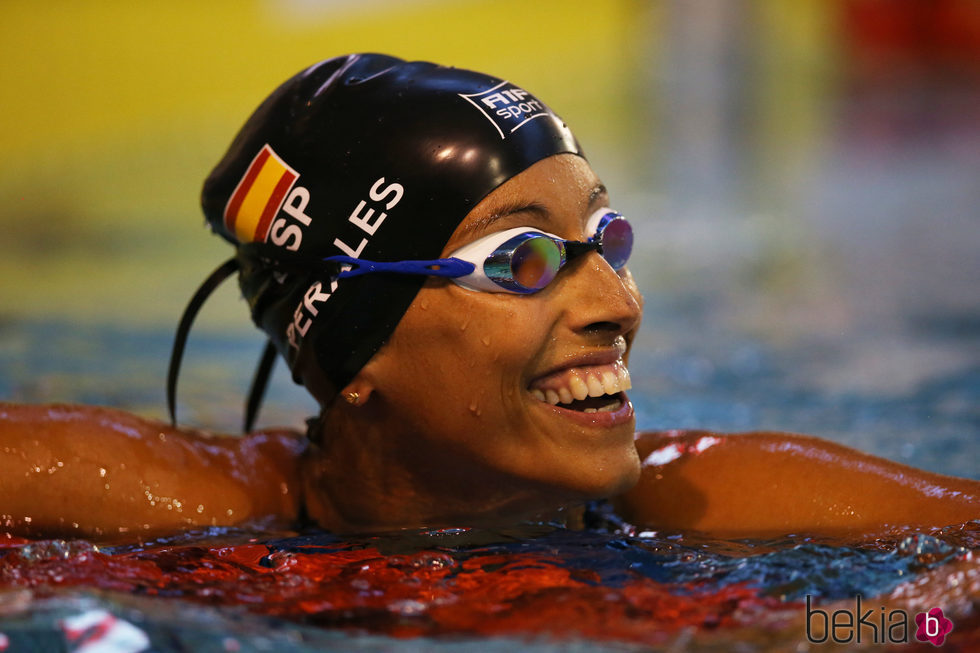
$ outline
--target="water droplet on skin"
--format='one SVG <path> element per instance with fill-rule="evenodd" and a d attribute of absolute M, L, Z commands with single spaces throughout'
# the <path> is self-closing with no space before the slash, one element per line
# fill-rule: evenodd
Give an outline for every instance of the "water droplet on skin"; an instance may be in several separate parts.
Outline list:
<path fill-rule="evenodd" d="M 465 331 L 468 327 L 469 321 L 467 320 L 460 324 L 460 331 Z"/>
<path fill-rule="evenodd" d="M 474 402 L 469 405 L 469 409 L 471 413 L 478 417 L 481 416 L 482 412 L 478 405 Z"/>
<path fill-rule="evenodd" d="M 485 346 L 490 346 L 491 342 L 491 340 L 489 336 L 484 336 L 481 340 Z"/>

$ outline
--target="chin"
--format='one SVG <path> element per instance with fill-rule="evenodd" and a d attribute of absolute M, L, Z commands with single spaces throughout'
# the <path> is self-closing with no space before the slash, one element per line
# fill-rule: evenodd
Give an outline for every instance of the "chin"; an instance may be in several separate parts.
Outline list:
<path fill-rule="evenodd" d="M 638 482 L 640 478 L 640 466 L 637 458 L 636 464 L 632 465 L 629 469 L 605 485 L 596 498 L 609 498 L 623 494 L 633 488 Z"/>
<path fill-rule="evenodd" d="M 640 461 L 634 449 L 622 459 L 599 466 L 593 466 L 587 469 L 578 469 L 568 486 L 576 494 L 579 499 L 590 500 L 610 498 L 625 493 L 638 483 L 640 476 Z"/>

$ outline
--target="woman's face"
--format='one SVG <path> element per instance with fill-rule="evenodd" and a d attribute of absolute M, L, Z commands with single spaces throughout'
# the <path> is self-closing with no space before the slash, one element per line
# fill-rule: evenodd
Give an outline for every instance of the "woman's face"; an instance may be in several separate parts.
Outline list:
<path fill-rule="evenodd" d="M 623 392 L 626 352 L 641 319 L 641 297 L 627 268 L 615 271 L 600 255 L 592 251 L 569 262 L 547 288 L 529 295 L 472 291 L 442 279 L 431 279 L 418 295 L 385 346 L 362 371 L 361 377 L 373 390 L 365 408 L 383 423 L 411 459 L 404 465 L 425 466 L 426 481 L 436 487 L 443 479 L 449 492 L 454 483 L 490 483 L 501 489 L 533 488 L 550 501 L 608 496 L 629 489 L 638 479 L 639 463 L 633 440 L 635 422 L 632 407 Z M 586 161 L 574 155 L 557 155 L 541 161 L 495 190 L 468 214 L 443 251 L 443 256 L 489 233 L 526 225 L 577 242 L 589 239 L 585 224 L 593 212 L 610 204 L 604 188 Z M 585 387 L 602 396 L 575 402 Z"/>

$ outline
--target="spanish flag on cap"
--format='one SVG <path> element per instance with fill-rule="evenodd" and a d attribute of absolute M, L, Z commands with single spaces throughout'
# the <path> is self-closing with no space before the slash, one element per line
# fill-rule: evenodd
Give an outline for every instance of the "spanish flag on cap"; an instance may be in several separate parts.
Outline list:
<path fill-rule="evenodd" d="M 225 208 L 224 217 L 225 225 L 229 233 L 234 233 L 239 242 L 265 242 L 273 219 L 278 212 L 285 198 L 300 175 L 287 164 L 266 144 L 254 158 L 232 194 Z"/>

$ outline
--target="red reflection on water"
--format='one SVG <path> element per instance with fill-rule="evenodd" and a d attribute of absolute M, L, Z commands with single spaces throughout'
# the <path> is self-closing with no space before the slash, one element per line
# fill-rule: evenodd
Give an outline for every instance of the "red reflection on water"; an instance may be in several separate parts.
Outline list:
<path fill-rule="evenodd" d="M 483 554 L 460 560 L 435 549 L 400 555 L 384 555 L 375 548 L 301 546 L 283 550 L 261 544 L 225 546 L 171 546 L 109 556 L 94 549 L 47 555 L 25 554 L 14 540 L 0 541 L 0 546 L 9 547 L 0 561 L 0 588 L 27 587 L 37 589 L 81 586 L 150 596 L 173 597 L 221 606 L 243 606 L 250 611 L 322 626 L 359 630 L 402 637 L 450 635 L 524 635 L 659 643 L 686 626 L 712 630 L 751 623 L 759 614 L 793 608 L 743 586 L 730 586 L 709 592 L 696 586 L 666 584 L 639 577 L 615 586 L 601 585 L 595 571 L 565 568 L 558 558 L 538 553 Z"/>

